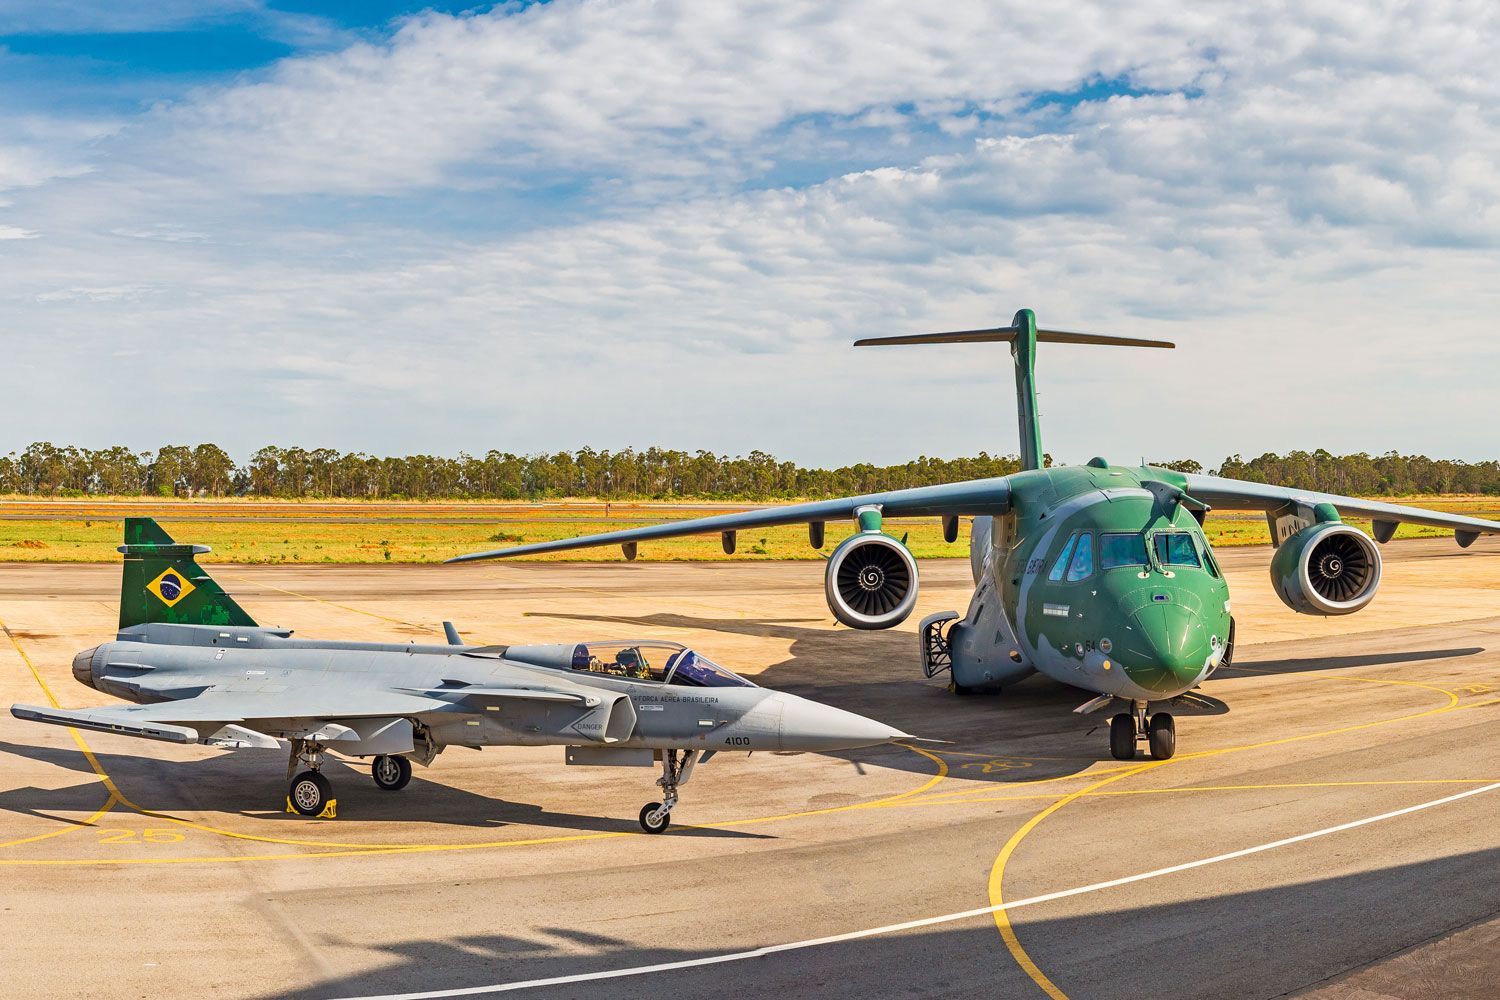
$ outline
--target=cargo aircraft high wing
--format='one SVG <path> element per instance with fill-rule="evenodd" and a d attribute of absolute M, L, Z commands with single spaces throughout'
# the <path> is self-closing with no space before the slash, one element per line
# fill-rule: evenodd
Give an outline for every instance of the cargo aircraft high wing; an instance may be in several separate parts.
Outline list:
<path fill-rule="evenodd" d="M 1169 703 L 1193 689 L 1232 656 L 1235 634 L 1228 589 L 1201 525 L 1209 508 L 1264 512 L 1276 547 L 1271 567 L 1272 587 L 1292 611 L 1315 615 L 1348 615 L 1370 605 L 1382 578 L 1380 548 L 1403 522 L 1452 529 L 1460 546 L 1469 547 L 1482 535 L 1500 534 L 1500 522 L 1374 501 L 1093 459 L 1084 465 L 1044 468 L 1034 385 L 1037 343 L 1172 348 L 1169 342 L 1038 329 L 1032 310 L 1022 309 L 1007 327 L 859 340 L 855 346 L 1008 343 L 1014 362 L 1022 470 L 1010 476 L 754 510 L 458 556 L 451 563 L 619 544 L 631 559 L 642 542 L 691 534 L 720 533 L 725 552 L 732 553 L 740 530 L 806 522 L 812 547 L 823 549 L 827 521 L 849 519 L 858 528 L 828 556 L 824 581 L 828 604 L 838 622 L 859 629 L 889 629 L 909 617 L 919 595 L 918 565 L 903 543 L 882 530 L 886 517 L 941 517 L 945 539 L 956 541 L 962 517 L 973 517 L 969 551 L 976 588 L 966 612 L 929 615 L 919 626 L 920 659 L 928 677 L 947 670 L 954 694 L 997 689 L 1037 672 L 1097 694 L 1080 711 L 1119 705 L 1110 727 L 1111 753 L 1129 760 L 1143 743 L 1157 759 L 1174 755 L 1177 737 Z M 1344 521 L 1345 517 L 1372 519 L 1374 539 Z"/>

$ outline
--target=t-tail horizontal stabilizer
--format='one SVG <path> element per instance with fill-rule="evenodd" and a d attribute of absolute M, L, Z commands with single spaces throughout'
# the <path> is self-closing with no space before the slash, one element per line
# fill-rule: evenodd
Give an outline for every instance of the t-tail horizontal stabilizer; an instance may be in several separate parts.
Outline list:
<path fill-rule="evenodd" d="M 1008 342 L 1015 362 L 1021 464 L 1023 469 L 1042 468 L 1043 457 L 1037 413 L 1034 371 L 1036 344 L 1041 342 L 1134 347 L 1173 348 L 1176 344 L 1165 341 L 1038 329 L 1033 311 L 1023 308 L 1016 313 L 1010 326 L 987 329 L 857 339 L 855 347 L 907 345 Z"/>

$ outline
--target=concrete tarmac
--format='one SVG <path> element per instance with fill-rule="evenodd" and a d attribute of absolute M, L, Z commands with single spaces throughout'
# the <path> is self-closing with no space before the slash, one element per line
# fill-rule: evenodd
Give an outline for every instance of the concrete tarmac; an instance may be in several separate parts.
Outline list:
<path fill-rule="evenodd" d="M 211 570 L 258 620 L 324 638 L 434 638 L 449 617 L 471 641 L 503 643 L 626 637 L 674 638 L 763 683 L 863 713 L 938 742 L 838 755 L 720 755 L 693 775 L 667 836 L 641 835 L 634 816 L 655 790 L 653 770 L 563 767 L 561 748 L 449 750 L 400 793 L 381 793 L 358 766 L 331 765 L 339 818 L 309 821 L 283 812 L 285 757 L 276 752 L 178 747 L 0 719 L 0 976 L 7 994 L 79 997 L 360 997 L 506 987 L 530 997 L 1310 997 L 1346 999 L 1500 996 L 1500 542 L 1485 538 L 1465 552 L 1446 539 L 1387 545 L 1384 587 L 1371 608 L 1343 619 L 1308 619 L 1282 608 L 1268 585 L 1269 549 L 1222 550 L 1239 630 L 1235 662 L 1178 711 L 1179 756 L 1168 762 L 1111 760 L 1102 717 L 1071 714 L 1088 695 L 1036 677 L 994 697 L 956 699 L 917 667 L 914 623 L 929 612 L 968 605 L 967 561 L 925 562 L 919 608 L 902 629 L 870 634 L 835 628 L 822 600 L 820 563 L 492 564 L 458 567 L 221 566 Z M 108 700 L 71 680 L 72 653 L 113 636 L 119 566 L 1 564 L 0 701 L 84 706 Z"/>

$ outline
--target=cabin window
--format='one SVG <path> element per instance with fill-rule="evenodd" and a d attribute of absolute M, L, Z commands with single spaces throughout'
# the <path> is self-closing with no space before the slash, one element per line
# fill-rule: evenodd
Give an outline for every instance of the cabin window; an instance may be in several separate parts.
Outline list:
<path fill-rule="evenodd" d="M 1069 561 L 1070 556 L 1080 534 L 1076 532 L 1068 538 L 1068 539 L 1057 559 L 1048 576 L 1049 581 L 1057 582 L 1062 579 Z"/>
<path fill-rule="evenodd" d="M 1079 537 L 1067 573 L 1066 578 L 1068 582 L 1076 582 L 1087 578 L 1093 574 L 1094 568 L 1092 533 L 1082 533 Z"/>
<path fill-rule="evenodd" d="M 1121 567 L 1131 567 L 1146 566 L 1148 562 L 1145 544 L 1141 535 L 1134 533 L 1105 533 L 1100 535 L 1100 567 L 1106 570 Z"/>
<path fill-rule="evenodd" d="M 1200 566 L 1200 561 L 1192 536 L 1184 532 L 1163 532 L 1156 535 L 1154 541 L 1158 562 L 1163 566 L 1187 566 L 1196 567 Z"/>
<path fill-rule="evenodd" d="M 1221 575 L 1215 559 L 1209 547 L 1205 541 L 1203 554 L 1204 564 L 1208 571 L 1215 577 L 1220 577 Z"/>

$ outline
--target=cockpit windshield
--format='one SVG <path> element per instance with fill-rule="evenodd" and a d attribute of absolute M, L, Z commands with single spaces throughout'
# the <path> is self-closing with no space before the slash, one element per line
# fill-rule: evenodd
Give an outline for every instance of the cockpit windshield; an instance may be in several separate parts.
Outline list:
<path fill-rule="evenodd" d="M 688 686 L 711 687 L 742 687 L 755 685 L 725 668 L 689 649 L 683 651 L 674 661 L 667 678 L 667 683 Z"/>
<path fill-rule="evenodd" d="M 632 679 L 687 686 L 710 687 L 755 686 L 748 681 L 680 644 L 661 641 L 582 643 L 574 647 L 571 663 L 571 670 Z"/>
<path fill-rule="evenodd" d="M 1153 539 L 1158 562 L 1163 566 L 1183 566 L 1196 567 L 1201 565 L 1192 536 L 1185 532 L 1158 532 Z"/>
<path fill-rule="evenodd" d="M 1139 567 L 1148 565 L 1146 546 L 1141 535 L 1132 533 L 1104 533 L 1099 536 L 1100 566 L 1106 570 L 1118 567 Z"/>

